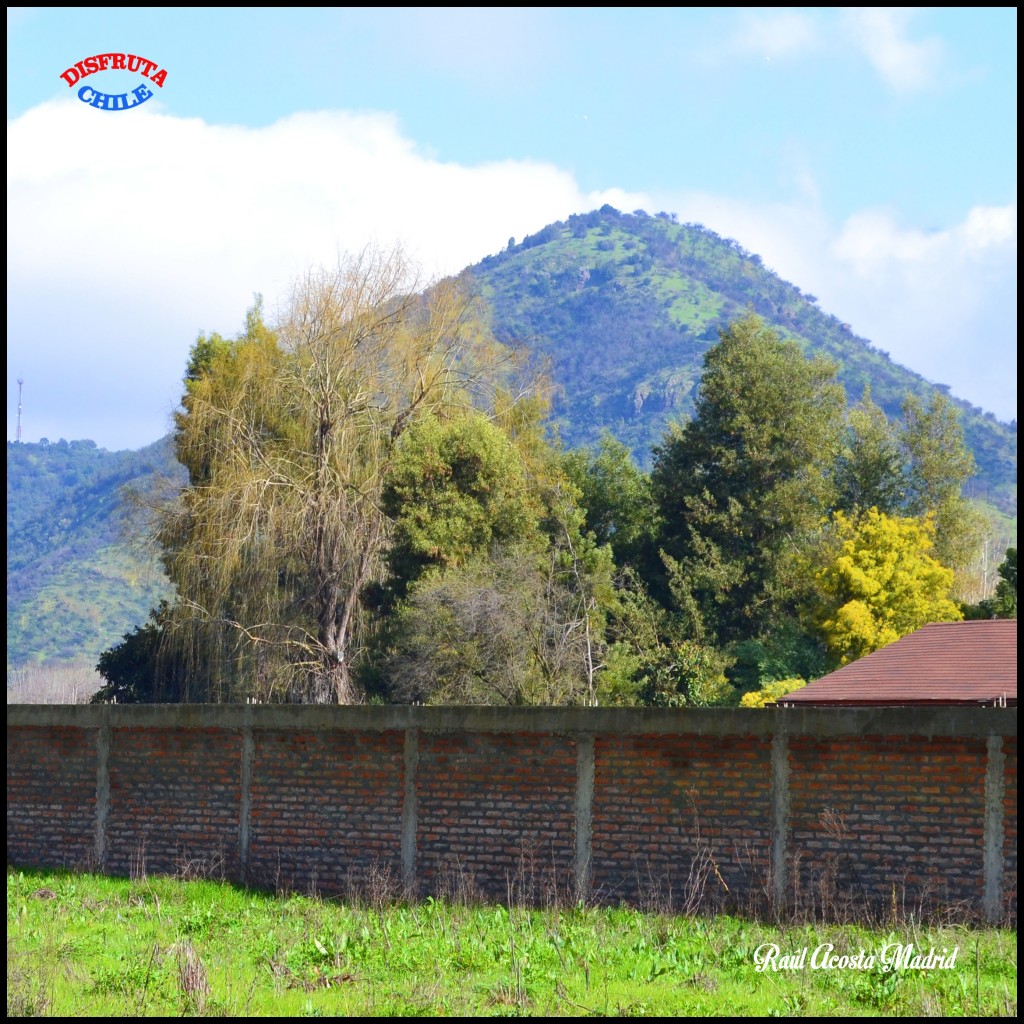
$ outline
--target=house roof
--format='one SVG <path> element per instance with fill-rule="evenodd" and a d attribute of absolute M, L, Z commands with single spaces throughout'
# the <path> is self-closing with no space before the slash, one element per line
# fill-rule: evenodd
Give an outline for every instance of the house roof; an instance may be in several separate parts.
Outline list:
<path fill-rule="evenodd" d="M 1017 623 L 1015 619 L 930 624 L 778 700 L 780 706 L 951 704 L 989 705 L 1001 703 L 1017 705 Z"/>

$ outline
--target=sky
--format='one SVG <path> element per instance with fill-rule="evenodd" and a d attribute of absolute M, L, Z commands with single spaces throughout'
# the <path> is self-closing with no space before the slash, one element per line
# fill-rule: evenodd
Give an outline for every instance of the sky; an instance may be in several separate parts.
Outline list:
<path fill-rule="evenodd" d="M 8 440 L 17 436 L 18 379 L 23 379 L 23 440 L 91 439 L 111 450 L 143 447 L 169 431 L 190 349 L 200 331 L 236 335 L 257 292 L 270 313 L 283 307 L 295 278 L 368 246 L 402 245 L 430 277 L 456 272 L 551 222 L 604 205 L 671 213 L 735 240 L 895 359 L 1004 420 L 1016 418 L 1017 126 L 1016 8 L 144 8 L 8 8 Z M 105 52 L 142 56 L 149 72 L 107 69 L 82 77 L 75 64 Z M 130 94 L 143 85 L 153 96 L 127 110 L 102 110 L 87 102 L 98 94 Z"/>

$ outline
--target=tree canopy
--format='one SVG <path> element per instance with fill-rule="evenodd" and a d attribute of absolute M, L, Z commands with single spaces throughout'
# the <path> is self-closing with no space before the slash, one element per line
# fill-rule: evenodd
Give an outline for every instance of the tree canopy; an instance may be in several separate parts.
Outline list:
<path fill-rule="evenodd" d="M 541 510 L 537 499 L 529 491 L 522 458 L 511 438 L 487 417 L 477 412 L 467 412 L 445 422 L 434 415 L 423 416 L 398 439 L 382 493 L 382 510 L 395 523 L 387 557 L 392 585 L 400 597 L 427 568 L 460 566 L 473 556 L 487 552 L 492 545 L 506 543 L 535 534 Z"/>
<path fill-rule="evenodd" d="M 706 705 L 764 701 L 795 679 L 811 679 L 931 621 L 960 617 L 950 595 L 956 551 L 970 540 L 960 489 L 970 465 L 955 416 L 941 398 L 926 406 L 908 398 L 903 423 L 890 423 L 868 393 L 849 410 L 831 362 L 807 356 L 751 314 L 730 325 L 707 353 L 693 419 L 675 424 L 657 449 L 650 477 L 635 466 L 625 445 L 606 435 L 596 449 L 565 454 L 545 435 L 543 394 L 487 329 L 485 314 L 460 281 L 448 281 L 416 294 L 400 254 L 367 253 L 332 272 L 307 275 L 277 323 L 267 324 L 257 301 L 237 339 L 201 336 L 192 350 L 174 443 L 189 480 L 175 502 L 158 508 L 158 537 L 177 596 L 99 665 L 119 699 L 354 701 Z M 1000 610 L 1010 607 L 1015 551 L 999 595 Z"/>
<path fill-rule="evenodd" d="M 178 623 L 220 628 L 230 641 L 248 679 L 280 699 L 282 686 L 292 699 L 347 703 L 359 698 L 351 667 L 365 646 L 370 625 L 362 600 L 367 587 L 380 579 L 393 525 L 382 500 L 406 432 L 425 419 L 440 421 L 495 407 L 509 364 L 506 351 L 487 333 L 472 298 L 458 281 L 446 281 L 418 295 L 408 262 L 397 252 L 365 252 L 332 271 L 312 272 L 297 284 L 283 317 L 272 329 L 264 324 L 258 305 L 248 316 L 245 333 L 234 342 L 202 337 L 194 348 L 175 432 L 178 455 L 191 477 L 175 507 L 163 511 L 160 533 L 167 571 L 178 590 Z M 221 697 L 233 685 L 227 679 L 217 689 Z"/>

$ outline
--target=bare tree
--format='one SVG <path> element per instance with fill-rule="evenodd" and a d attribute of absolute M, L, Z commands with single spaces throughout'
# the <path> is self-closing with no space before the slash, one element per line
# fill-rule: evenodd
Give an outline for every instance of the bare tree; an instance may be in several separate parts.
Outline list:
<path fill-rule="evenodd" d="M 538 549 L 536 541 L 509 546 L 464 565 L 428 576 L 418 583 L 398 615 L 393 652 L 386 668 L 391 696 L 398 701 L 442 704 L 597 705 L 597 677 L 605 650 L 605 612 L 602 591 L 611 587 L 611 561 L 601 552 L 590 551 L 592 564 L 586 564 L 567 530 L 564 536 Z"/>

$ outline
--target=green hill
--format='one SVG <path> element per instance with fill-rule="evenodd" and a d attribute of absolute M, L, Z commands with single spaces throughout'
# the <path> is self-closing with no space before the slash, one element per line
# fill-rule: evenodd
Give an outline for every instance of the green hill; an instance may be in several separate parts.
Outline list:
<path fill-rule="evenodd" d="M 154 557 L 128 543 L 131 533 L 121 489 L 129 485 L 145 490 L 159 486 L 161 481 L 182 482 L 184 473 L 174 460 L 168 438 L 139 451 L 110 452 L 86 441 L 28 444 L 7 442 L 7 532 L 8 666 L 47 661 L 96 660 L 97 654 L 146 617 L 148 610 L 168 594 L 168 585 Z"/>
<path fill-rule="evenodd" d="M 718 340 L 718 329 L 750 308 L 807 351 L 835 359 L 850 402 L 858 400 L 868 383 L 874 400 L 891 416 L 897 416 L 906 391 L 926 396 L 937 386 L 896 363 L 847 325 L 818 308 L 816 300 L 763 266 L 761 258 L 700 225 L 678 224 L 670 215 L 624 214 L 608 207 L 553 224 L 469 269 L 493 308 L 493 327 L 502 340 L 527 346 L 548 362 L 556 388 L 554 422 L 569 447 L 595 442 L 603 428 L 610 429 L 645 464 L 672 417 L 691 414 L 705 351 Z M 994 415 L 959 400 L 965 434 L 979 467 L 971 494 L 1011 513 L 1016 507 L 1016 425 L 1000 423 Z"/>

